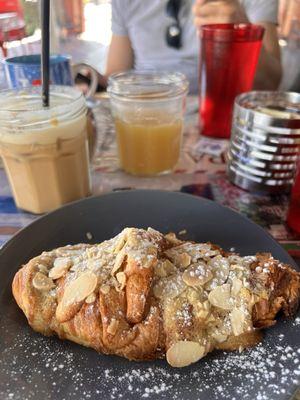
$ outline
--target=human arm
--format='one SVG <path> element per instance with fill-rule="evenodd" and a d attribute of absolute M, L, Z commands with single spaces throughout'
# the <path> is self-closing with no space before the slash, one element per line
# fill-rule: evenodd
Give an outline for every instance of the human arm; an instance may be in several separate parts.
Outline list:
<path fill-rule="evenodd" d="M 104 75 L 94 70 L 94 74 L 97 74 L 98 84 L 97 90 L 100 91 L 107 89 L 108 77 L 112 74 L 118 72 L 125 71 L 133 67 L 133 54 L 128 36 L 113 35 L 110 46 L 108 51 L 108 55 L 107 59 L 106 68 Z M 87 93 L 89 89 L 91 83 L 91 79 L 90 72 L 87 71 L 85 74 L 80 74 L 76 76 L 75 82 L 77 86 L 83 93 Z"/>
<path fill-rule="evenodd" d="M 108 53 L 105 76 L 107 77 L 114 73 L 128 70 L 133 68 L 133 53 L 129 37 L 124 35 L 119 35 L 113 34 L 111 42 Z"/>
<path fill-rule="evenodd" d="M 114 73 L 128 70 L 133 68 L 134 60 L 130 37 L 129 33 L 128 24 L 130 13 L 128 15 L 127 11 L 131 8 L 130 7 L 129 1 L 121 0 L 112 0 L 112 37 L 108 53 L 105 75 L 107 77 Z"/>

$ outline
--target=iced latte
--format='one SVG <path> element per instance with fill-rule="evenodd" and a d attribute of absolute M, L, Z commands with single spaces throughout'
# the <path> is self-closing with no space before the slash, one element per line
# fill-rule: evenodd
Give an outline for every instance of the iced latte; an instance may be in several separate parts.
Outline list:
<path fill-rule="evenodd" d="M 71 87 L 53 86 L 50 92 L 50 105 L 49 109 L 43 109 L 41 102 L 40 88 L 29 88 L 18 91 L 10 90 L 0 93 L 0 152 L 17 206 L 25 210 L 35 213 L 43 213 L 54 209 L 66 203 L 89 195 L 90 191 L 88 156 L 86 109 L 85 101 L 81 93 Z"/>

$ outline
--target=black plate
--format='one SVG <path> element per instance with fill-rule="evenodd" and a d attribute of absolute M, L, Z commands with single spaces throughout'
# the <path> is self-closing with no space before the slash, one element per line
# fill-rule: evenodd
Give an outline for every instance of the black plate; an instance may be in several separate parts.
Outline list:
<path fill-rule="evenodd" d="M 187 230 L 186 238 L 198 241 L 212 241 L 227 249 L 234 248 L 244 255 L 262 251 L 271 251 L 275 257 L 296 267 L 292 259 L 264 230 L 235 212 L 210 201 L 185 194 L 157 191 L 134 191 L 113 193 L 73 203 L 39 219 L 19 233 L 5 245 L 1 252 L 0 287 L 1 292 L 0 303 L 0 399 L 74 400 L 89 399 L 229 399 L 288 399 L 296 389 L 300 372 L 299 358 L 300 319 L 293 321 L 280 321 L 275 328 L 268 330 L 263 343 L 254 349 L 241 353 L 214 353 L 192 366 L 182 369 L 171 369 L 164 360 L 152 362 L 130 362 L 122 358 L 99 355 L 94 351 L 69 342 L 64 342 L 54 338 L 46 338 L 32 331 L 12 298 L 11 281 L 20 265 L 44 250 L 71 243 L 88 242 L 87 233 L 92 233 L 92 242 L 98 242 L 113 236 L 126 226 L 146 227 L 150 226 L 163 232 Z"/>

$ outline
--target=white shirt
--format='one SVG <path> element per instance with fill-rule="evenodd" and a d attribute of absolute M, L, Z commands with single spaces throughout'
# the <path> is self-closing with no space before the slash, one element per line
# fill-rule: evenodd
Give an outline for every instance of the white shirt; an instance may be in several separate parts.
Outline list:
<path fill-rule="evenodd" d="M 190 81 L 190 93 L 196 93 L 198 85 L 198 61 L 199 47 L 198 38 L 193 20 L 192 7 L 194 0 L 183 0 L 181 9 L 179 14 L 179 18 L 182 29 L 182 47 L 178 50 L 167 45 L 165 37 L 167 28 L 174 20 L 167 15 L 166 10 L 167 0 L 112 0 L 112 28 L 113 34 L 129 36 L 134 54 L 134 68 L 137 70 L 147 70 L 152 69 L 160 71 L 176 71 L 184 73 Z M 278 4 L 278 0 L 240 0 L 245 9 L 247 15 L 250 22 L 268 22 L 277 23 Z"/>

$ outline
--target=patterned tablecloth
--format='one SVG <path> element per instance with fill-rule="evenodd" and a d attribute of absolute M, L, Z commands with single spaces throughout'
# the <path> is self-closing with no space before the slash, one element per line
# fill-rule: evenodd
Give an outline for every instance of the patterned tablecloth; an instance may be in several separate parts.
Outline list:
<path fill-rule="evenodd" d="M 93 108 L 97 129 L 97 144 L 92 166 L 92 181 L 93 195 L 116 190 L 140 188 L 180 191 L 205 197 L 214 200 L 239 212 L 262 226 L 289 251 L 292 256 L 300 258 L 300 235 L 293 234 L 284 222 L 288 205 L 288 196 L 284 195 L 270 196 L 246 192 L 231 184 L 226 177 L 226 151 L 228 147 L 228 141 L 209 139 L 199 136 L 197 105 L 197 98 L 188 97 L 182 152 L 180 160 L 174 173 L 152 178 L 142 178 L 131 176 L 121 171 L 118 166 L 118 161 L 115 134 L 110 112 L 108 100 L 104 99 L 95 102 Z M 0 170 L 0 245 L 4 244 L 17 231 L 37 218 L 35 215 L 18 210 L 15 206 L 4 170 Z"/>

